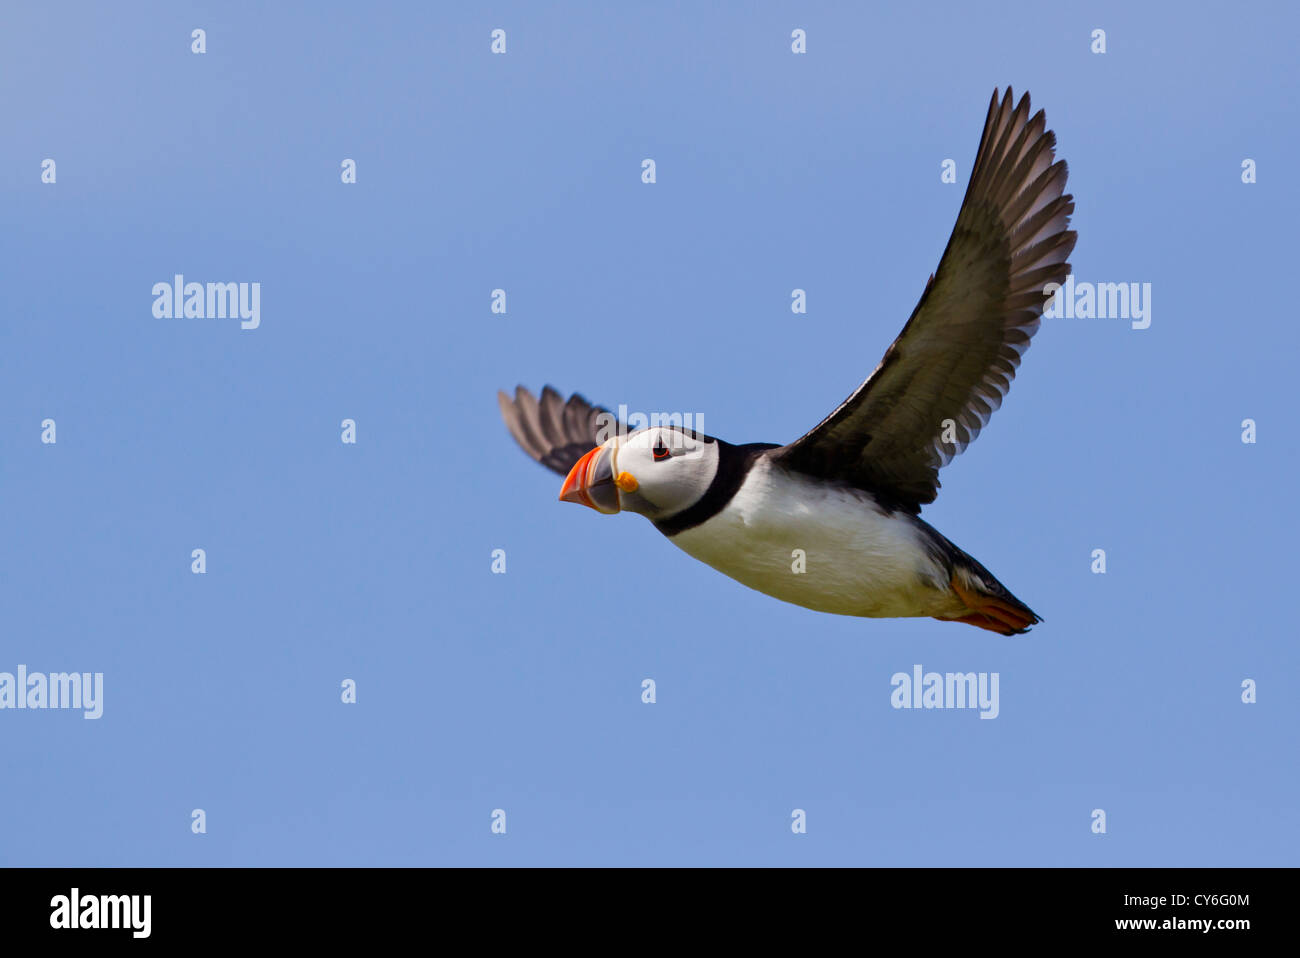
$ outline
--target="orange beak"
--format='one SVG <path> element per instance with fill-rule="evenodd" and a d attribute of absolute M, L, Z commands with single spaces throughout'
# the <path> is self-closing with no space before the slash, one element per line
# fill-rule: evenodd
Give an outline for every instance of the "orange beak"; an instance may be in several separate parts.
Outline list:
<path fill-rule="evenodd" d="M 615 483 L 612 468 L 613 453 L 608 445 L 602 445 L 583 455 L 575 464 L 565 479 L 559 495 L 560 501 L 580 503 L 604 514 L 613 514 L 621 511 L 619 488 Z"/>

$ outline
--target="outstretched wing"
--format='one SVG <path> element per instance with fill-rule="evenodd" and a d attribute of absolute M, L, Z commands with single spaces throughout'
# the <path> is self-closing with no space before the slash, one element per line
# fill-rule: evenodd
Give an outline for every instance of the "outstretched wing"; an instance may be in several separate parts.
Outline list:
<path fill-rule="evenodd" d="M 995 90 L 966 192 L 950 241 L 914 312 L 869 378 L 822 423 L 773 455 L 787 467 L 823 478 L 839 480 L 882 494 L 913 513 L 935 499 L 939 486 L 938 471 L 972 442 L 1005 397 L 1022 356 L 1040 323 L 1045 284 L 1062 282 L 1069 272 L 1068 258 L 1077 236 L 1067 228 L 1074 207 L 1072 195 L 1063 195 L 1067 177 L 1066 162 L 1054 160 L 1055 134 L 1046 129 L 1043 110 L 1031 116 L 1028 93 L 1014 106 L 1010 87 L 1000 102 Z"/>
<path fill-rule="evenodd" d="M 524 451 L 536 461 L 562 476 L 566 476 L 580 457 L 614 434 L 614 417 L 608 410 L 592 405 L 579 394 L 573 394 L 566 402 L 558 392 L 549 385 L 543 388 L 540 400 L 522 386 L 516 388 L 514 400 L 499 390 L 498 397 L 501 414 L 510 432 Z"/>

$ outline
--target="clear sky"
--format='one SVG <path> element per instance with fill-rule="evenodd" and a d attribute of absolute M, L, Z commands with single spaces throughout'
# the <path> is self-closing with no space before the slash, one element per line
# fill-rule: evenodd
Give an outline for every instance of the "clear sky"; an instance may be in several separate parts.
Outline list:
<path fill-rule="evenodd" d="M 1154 4 L 21 4 L 0 12 L 0 167 L 5 227 L 0 233 L 0 672 L 103 672 L 103 717 L 53 710 L 0 710 L 0 864 L 337 864 L 1298 864 L 1295 434 L 1297 147 L 1294 7 Z M 1151 284 L 1150 328 L 1111 318 L 1045 320 L 1003 408 L 975 444 L 942 474 L 943 492 L 923 515 L 1047 619 L 1015 639 L 945 622 L 832 618 L 755 594 L 681 553 L 638 516 L 605 517 L 556 500 L 561 481 L 523 456 L 499 421 L 495 390 L 548 383 L 612 406 L 702 414 L 706 431 L 735 442 L 793 440 L 827 413 L 869 373 L 908 315 L 949 238 L 993 88 L 1010 84 L 1046 109 L 1077 200 L 1076 280 Z M 891 708 L 892 675 L 923 669 L 999 674 L 999 714 Z M 186 281 L 260 283 L 260 320 L 155 318 L 154 284 Z M 793 29 L 806 30 L 807 54 L 791 52 Z"/>

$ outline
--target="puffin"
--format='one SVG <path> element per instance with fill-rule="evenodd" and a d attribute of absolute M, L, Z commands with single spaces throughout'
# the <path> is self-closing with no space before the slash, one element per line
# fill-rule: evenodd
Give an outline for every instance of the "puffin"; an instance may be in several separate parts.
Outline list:
<path fill-rule="evenodd" d="M 1041 320 L 1044 304 L 1067 275 L 1077 233 L 1068 229 L 1074 198 L 1065 192 L 1067 164 L 1055 158 L 1055 138 L 1041 109 L 1032 115 L 1028 93 L 1016 103 L 1011 88 L 992 96 L 966 190 L 950 239 L 912 314 L 869 376 L 821 422 L 794 442 L 733 444 L 657 416 L 635 430 L 575 392 L 567 400 L 548 384 L 538 397 L 523 387 L 498 394 L 500 412 L 512 437 L 533 460 L 564 477 L 558 499 L 606 513 L 639 512 L 681 550 L 755 591 L 819 612 L 860 617 L 930 617 L 1008 635 L 1022 634 L 1043 620 L 984 567 L 920 517 L 921 507 L 936 500 L 939 471 L 974 440 L 1001 404 Z"/>

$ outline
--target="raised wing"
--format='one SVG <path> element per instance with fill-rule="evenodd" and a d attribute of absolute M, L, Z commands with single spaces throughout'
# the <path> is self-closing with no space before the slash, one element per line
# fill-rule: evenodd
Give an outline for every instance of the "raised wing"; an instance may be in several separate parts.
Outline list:
<path fill-rule="evenodd" d="M 499 390 L 498 399 L 502 416 L 513 437 L 528 455 L 561 476 L 566 476 L 581 456 L 612 435 L 617 427 L 613 415 L 606 409 L 592 405 L 579 394 L 573 394 L 566 402 L 558 392 L 548 385 L 542 391 L 540 400 L 522 386 L 516 388 L 514 400 Z"/>
<path fill-rule="evenodd" d="M 939 486 L 938 471 L 972 442 L 1005 397 L 1022 356 L 1040 323 L 1046 283 L 1061 283 L 1069 272 L 1068 257 L 1078 237 L 1067 228 L 1074 207 L 1072 195 L 1063 195 L 1067 177 L 1066 162 L 1054 160 L 1055 134 L 1046 129 L 1042 109 L 1031 117 L 1028 93 L 1014 106 L 1010 86 L 1000 102 L 995 89 L 963 203 L 947 247 L 915 310 L 870 377 L 815 429 L 772 454 L 787 467 L 823 478 L 844 481 L 883 495 L 913 514 L 935 499 Z"/>

